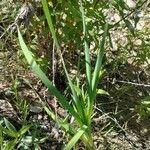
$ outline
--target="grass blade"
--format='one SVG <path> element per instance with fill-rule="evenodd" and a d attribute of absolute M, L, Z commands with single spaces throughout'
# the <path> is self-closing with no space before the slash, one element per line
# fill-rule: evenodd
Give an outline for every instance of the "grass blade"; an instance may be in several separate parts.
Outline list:
<path fill-rule="evenodd" d="M 0 130 L 3 132 L 7 135 L 11 137 L 17 138 L 18 136 L 18 132 L 15 132 L 11 130 L 9 130 L 5 128 L 1 125 L 0 126 Z"/>
<path fill-rule="evenodd" d="M 18 29 L 18 36 L 20 45 L 23 52 L 27 60 L 27 61 L 31 67 L 32 69 L 36 74 L 42 81 L 52 94 L 58 98 L 58 100 L 64 108 L 70 112 L 77 120 L 80 124 L 81 122 L 80 118 L 79 116 L 70 105 L 64 97 L 56 88 L 56 87 L 53 86 L 51 82 L 47 77 L 43 71 L 41 70 L 39 66 L 34 59 L 32 55 L 33 55 L 31 51 L 29 51 L 27 47 L 19 30 L 19 27 Z"/>
<path fill-rule="evenodd" d="M 24 126 L 19 130 L 19 134 L 22 135 L 24 134 L 30 129 L 31 125 L 27 125 L 25 126 Z"/>
<path fill-rule="evenodd" d="M 84 127 L 78 130 L 77 132 L 69 142 L 63 150 L 69 150 L 74 146 L 84 133 L 87 127 L 85 125 Z"/>
<path fill-rule="evenodd" d="M 10 131 L 17 132 L 16 128 L 5 118 L 4 117 L 4 122 L 8 130 L 9 129 Z"/>
<path fill-rule="evenodd" d="M 106 22 L 105 28 L 104 35 L 103 33 L 103 38 L 100 44 L 100 50 L 98 54 L 96 63 L 93 76 L 92 81 L 92 91 L 95 93 L 97 87 L 97 83 L 99 78 L 99 74 L 102 67 L 102 62 L 104 54 L 104 47 L 107 34 L 108 26 L 108 25 Z"/>
<path fill-rule="evenodd" d="M 87 102 L 87 110 L 89 110 L 91 105 L 90 103 L 91 103 L 92 88 L 92 84 L 91 69 L 91 64 L 90 55 L 90 51 L 87 40 L 87 31 L 86 27 L 85 14 L 82 2 L 82 0 L 80 0 L 80 10 L 82 15 L 83 31 L 84 41 L 84 45 L 85 61 L 86 70 L 87 86 L 87 95 L 88 93 Z M 86 112 L 86 115 L 87 125 L 89 125 L 89 118 L 91 118 L 88 114 L 90 113 Z"/>
<path fill-rule="evenodd" d="M 53 25 L 51 16 L 49 10 L 47 2 L 47 0 L 43 0 L 41 1 L 42 3 L 43 8 L 45 15 L 45 16 L 47 20 L 49 28 L 52 34 L 52 37 L 56 45 L 57 49 L 60 49 L 59 43 L 57 39 L 55 31 Z"/>
<path fill-rule="evenodd" d="M 13 150 L 17 142 L 17 140 L 11 140 L 11 142 L 10 140 L 2 150 Z"/>
<path fill-rule="evenodd" d="M 85 115 L 83 109 L 80 104 L 80 101 L 75 90 L 72 82 L 70 78 L 67 70 L 65 64 L 60 48 L 60 47 L 56 34 L 52 21 L 50 13 L 48 6 L 47 0 L 42 0 L 43 9 L 48 23 L 50 31 L 51 31 L 53 39 L 56 45 L 57 50 L 60 56 L 63 66 L 67 79 L 69 83 L 69 85 L 71 89 L 74 99 L 73 99 L 77 110 L 80 114 L 80 115 L 84 117 Z"/>
<path fill-rule="evenodd" d="M 82 0 L 80 0 L 80 10 L 82 15 L 83 29 L 84 43 L 85 58 L 86 68 L 86 74 L 88 85 L 88 91 L 91 92 L 91 66 L 90 55 L 90 51 L 87 41 L 87 34 L 86 27 L 85 14 L 82 2 Z"/>
<path fill-rule="evenodd" d="M 99 79 L 99 75 L 102 68 L 102 62 L 104 54 L 104 48 L 106 36 L 107 36 L 108 24 L 106 24 L 105 27 L 105 29 L 102 40 L 100 44 L 100 50 L 98 54 L 96 63 L 93 75 L 92 82 L 92 91 L 91 96 L 88 101 L 87 113 L 88 119 L 89 124 L 91 124 L 91 118 L 93 110 L 93 108 L 95 97 L 97 93 L 96 88 L 97 90 L 97 86 Z"/>

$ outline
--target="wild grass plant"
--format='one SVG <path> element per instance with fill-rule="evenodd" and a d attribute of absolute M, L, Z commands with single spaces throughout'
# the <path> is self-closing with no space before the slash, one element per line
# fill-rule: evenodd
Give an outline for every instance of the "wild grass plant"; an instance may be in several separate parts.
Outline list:
<path fill-rule="evenodd" d="M 29 82 L 25 82 L 38 97 L 38 99 L 47 113 L 62 130 L 65 135 L 63 141 L 64 149 L 77 149 L 81 146 L 83 148 L 83 142 L 87 149 L 101 149 L 102 144 L 105 150 L 105 140 L 97 143 L 93 144 L 97 139 L 93 141 L 93 135 L 100 136 L 107 133 L 107 137 L 112 131 L 118 133 L 118 128 L 116 132 L 116 125 L 120 130 L 126 132 L 123 125 L 122 127 L 122 122 L 126 124 L 125 126 L 130 122 L 136 121 L 134 125 L 138 125 L 138 130 L 141 136 L 141 131 L 146 129 L 139 123 L 141 119 L 133 117 L 133 111 L 138 117 L 137 109 L 143 119 L 143 116 L 148 121 L 150 109 L 149 96 L 145 96 L 149 89 L 145 89 L 144 84 L 138 84 L 127 81 L 135 81 L 138 75 L 138 83 L 144 83 L 148 82 L 149 76 L 148 70 L 149 58 L 149 46 L 148 37 L 149 33 L 148 22 L 146 18 L 150 9 L 145 9 L 150 3 L 146 0 L 134 1 L 134 7 L 129 4 L 133 0 L 126 1 L 116 0 L 109 2 L 96 0 L 90 1 L 86 0 L 78 1 L 74 0 L 68 1 L 63 0 L 55 1 L 50 1 L 42 0 L 42 6 L 40 1 L 31 3 L 35 8 L 35 15 L 32 19 L 29 26 L 25 26 L 24 30 L 18 27 L 18 34 L 21 47 L 26 58 L 32 69 L 48 88 L 51 94 L 56 98 L 60 105 L 67 112 L 62 117 L 55 113 L 49 106 L 38 94 Z M 16 57 L 12 63 L 12 57 L 8 56 L 5 61 L 8 61 L 11 65 L 2 66 L 2 77 L 4 69 L 11 70 L 3 80 L 10 82 L 8 78 L 10 74 L 14 77 L 11 81 L 12 84 L 10 90 L 12 96 L 5 96 L 5 82 L 2 93 L 0 90 L 0 100 L 4 98 L 4 102 L 10 102 L 17 112 L 19 116 L 19 126 L 14 117 L 7 120 L 3 116 L 3 110 L 0 120 L 0 145 L 2 150 L 13 149 L 39 149 L 52 142 L 47 141 L 47 134 L 41 132 L 42 127 L 37 123 L 31 122 L 32 126 L 29 125 L 29 117 L 34 117 L 30 113 L 30 105 L 28 99 L 19 93 L 24 90 L 18 84 L 19 79 L 18 74 L 21 67 L 17 60 L 25 61 L 18 50 L 18 45 L 16 38 L 15 30 L 11 30 L 11 23 L 14 21 L 13 25 L 17 24 L 20 26 L 24 25 L 24 21 L 29 23 L 28 17 L 31 13 L 29 8 L 25 12 L 22 5 L 29 6 L 29 2 L 23 3 L 17 0 L 14 1 L 12 6 L 12 0 L 1 0 L 3 4 L 0 23 L 0 39 L 0 46 L 2 51 L 11 51 L 12 55 Z M 65 77 L 68 82 L 67 90 L 62 94 L 57 86 L 53 86 L 53 82 L 46 77 L 49 61 L 51 64 L 51 50 L 55 51 L 59 67 L 59 71 L 65 73 Z M 104 86 L 110 93 L 110 97 L 97 97 L 97 105 L 93 107 L 97 94 L 109 94 L 101 89 L 97 89 L 97 84 Z M 98 131 L 96 131 L 97 124 L 96 117 L 101 117 L 106 116 L 105 112 L 109 114 L 105 118 L 109 123 L 104 122 L 104 127 L 98 124 Z M 104 61 L 106 72 L 106 76 L 102 82 L 99 80 L 102 76 L 102 60 Z M 81 59 L 81 66 L 76 67 L 77 59 Z M 20 6 L 22 11 L 21 16 L 16 15 Z M 107 141 L 111 143 L 109 149 L 113 149 L 114 141 Z M 42 52 L 42 57 L 46 50 L 45 58 L 37 58 Z M 106 47 L 105 41 L 106 33 L 108 36 L 108 42 Z M 15 23 L 15 16 L 21 19 Z M 70 62 L 68 54 L 74 57 Z M 76 68 L 77 74 L 70 73 Z M 25 44 L 23 37 L 29 42 Z M 27 70 L 26 61 L 23 65 Z M 20 133 L 21 129 L 25 129 L 25 132 Z M 143 28 L 141 22 L 146 22 Z M 54 44 L 54 47 L 50 46 L 50 43 Z M 117 142 L 115 146 L 120 148 Z M 104 59 L 104 52 L 106 55 L 106 59 Z M 143 85 L 140 88 L 134 87 Z M 131 128 L 130 123 L 127 127 Z M 107 28 L 106 21 L 109 24 Z M 69 62 L 73 68 L 68 65 Z M 34 96 L 32 102 L 36 99 Z M 10 112 L 9 107 L 6 110 Z M 126 81 L 115 80 L 121 79 Z M 27 94 L 29 89 L 24 93 Z M 129 69 L 126 72 L 126 67 Z M 13 101 L 7 101 L 8 99 Z"/>
<path fill-rule="evenodd" d="M 59 42 L 57 37 L 56 30 L 54 26 L 48 4 L 46 0 L 42 0 L 43 9 L 52 37 L 56 47 L 56 51 L 59 53 L 60 57 L 66 77 L 68 81 L 68 84 L 71 90 L 71 95 L 72 99 L 71 101 L 65 98 L 60 92 L 52 83 L 45 74 L 39 66 L 34 58 L 32 53 L 26 45 L 22 36 L 19 27 L 18 30 L 18 37 L 20 45 L 24 55 L 32 69 L 45 85 L 53 96 L 55 96 L 63 108 L 67 111 L 69 115 L 64 118 L 56 117 L 53 111 L 43 102 L 43 106 L 45 110 L 50 116 L 54 120 L 55 120 L 62 129 L 72 137 L 68 144 L 63 149 L 68 150 L 75 146 L 76 143 L 80 140 L 82 141 L 87 149 L 91 150 L 95 149 L 92 133 L 92 120 L 94 108 L 94 104 L 97 93 L 97 87 L 102 70 L 102 62 L 105 50 L 105 41 L 107 34 L 107 23 L 106 23 L 102 39 L 102 41 L 99 41 L 99 49 L 96 62 L 94 70 L 91 65 L 91 60 L 90 51 L 88 43 L 88 38 L 87 34 L 88 30 L 86 27 L 86 17 L 83 5 L 81 0 L 79 2 L 79 4 L 83 26 L 83 28 L 84 48 L 86 75 L 86 86 L 84 87 L 81 85 L 73 83 L 68 73 L 63 57 L 61 50 L 61 41 Z M 71 124 L 68 119 L 70 117 L 74 118 Z"/>
<path fill-rule="evenodd" d="M 24 144 L 25 140 L 22 138 L 25 138 L 26 131 L 27 133 L 31 127 L 31 125 L 23 125 L 20 130 L 17 130 L 13 124 L 9 122 L 5 117 L 4 119 L 0 121 L 0 148 L 3 150 L 11 150 L 17 148 L 15 147 L 19 148 L 24 145 L 24 147 L 25 149 L 25 144 Z M 7 136 L 11 139 L 6 141 L 5 142 L 4 138 L 6 135 Z M 5 136 L 3 136 L 4 134 Z"/>

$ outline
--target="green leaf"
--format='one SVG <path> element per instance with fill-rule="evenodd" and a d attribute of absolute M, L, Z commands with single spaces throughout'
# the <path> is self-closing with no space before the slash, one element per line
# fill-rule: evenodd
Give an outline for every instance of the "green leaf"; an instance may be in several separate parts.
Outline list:
<path fill-rule="evenodd" d="M 149 105 L 150 103 L 150 101 L 143 101 L 142 104 L 147 105 Z"/>
<path fill-rule="evenodd" d="M 150 96 L 147 96 L 147 97 L 143 99 L 141 103 L 145 105 L 149 105 L 150 103 Z"/>
<path fill-rule="evenodd" d="M 92 92 L 90 96 L 90 99 L 88 101 L 87 114 L 88 118 L 88 122 L 91 123 L 91 116 L 93 111 L 93 107 L 96 94 L 97 94 L 96 91 L 98 82 L 100 78 L 98 77 L 100 77 L 100 73 L 102 69 L 102 61 L 104 56 L 105 48 L 105 42 L 107 34 L 108 28 L 108 22 L 107 24 L 106 22 L 105 27 L 102 40 L 100 44 L 100 49 L 98 53 L 96 62 L 93 75 L 92 79 L 92 83 L 91 87 L 92 85 L 91 89 L 92 87 Z"/>
<path fill-rule="evenodd" d="M 52 20 L 48 6 L 47 0 L 42 0 L 41 3 L 42 1 L 43 10 L 47 20 L 49 28 L 52 34 L 52 38 L 53 38 L 57 48 L 60 48 L 56 35 L 55 30 L 53 25 Z"/>
<path fill-rule="evenodd" d="M 13 141 L 9 141 L 4 148 L 4 149 L 1 150 L 14 150 L 15 145 L 17 144 L 17 140 L 11 140 Z"/>
<path fill-rule="evenodd" d="M 62 125 L 60 126 L 62 127 L 67 131 L 71 130 L 70 129 L 70 127 L 67 121 L 62 121 L 58 123 L 60 124 L 58 125 Z"/>
<path fill-rule="evenodd" d="M 99 77 L 99 74 L 102 68 L 102 59 L 103 61 L 105 46 L 104 48 L 105 44 L 106 37 L 107 35 L 108 25 L 106 22 L 105 29 L 105 30 L 103 34 L 103 38 L 100 44 L 100 49 L 98 54 L 96 63 L 93 76 L 92 81 L 92 88 L 93 92 L 95 92 L 97 85 Z"/>
<path fill-rule="evenodd" d="M 106 91 L 102 89 L 97 89 L 97 94 L 104 95 L 108 95 L 110 94 Z"/>
<path fill-rule="evenodd" d="M 28 131 L 30 129 L 31 125 L 27 125 L 23 127 L 19 130 L 18 134 L 19 133 L 21 135 L 22 135 Z"/>
<path fill-rule="evenodd" d="M 81 95 L 81 90 L 78 86 L 74 85 L 73 86 L 78 96 Z"/>
<path fill-rule="evenodd" d="M 17 132 L 16 128 L 5 118 L 4 117 L 4 122 L 7 128 L 11 131 Z"/>
<path fill-rule="evenodd" d="M 70 105 L 66 99 L 64 97 L 57 89 L 57 88 L 53 86 L 51 81 L 49 80 L 45 74 L 40 68 L 39 66 L 34 59 L 33 56 L 32 52 L 28 50 L 28 49 L 18 28 L 18 36 L 20 45 L 23 52 L 27 60 L 27 61 L 31 67 L 32 69 L 36 74 L 42 81 L 49 90 L 51 93 L 52 94 L 58 98 L 58 100 L 64 108 L 70 112 L 76 119 L 80 124 L 81 122 L 81 120 L 79 116 Z"/>
<path fill-rule="evenodd" d="M 9 130 L 5 128 L 1 125 L 0 126 L 0 130 L 1 130 L 6 134 L 11 137 L 13 137 L 17 138 L 18 137 L 18 133 L 11 130 Z"/>
<path fill-rule="evenodd" d="M 58 52 L 60 56 L 66 76 L 69 83 L 69 85 L 71 89 L 74 99 L 73 99 L 75 103 L 76 107 L 78 110 L 80 114 L 80 115 L 84 117 L 85 115 L 82 108 L 80 104 L 80 102 L 78 98 L 74 88 L 72 82 L 70 78 L 67 70 L 65 64 L 60 48 L 60 47 L 56 34 L 53 24 L 51 16 L 48 5 L 47 0 L 42 0 L 42 2 L 41 0 L 42 4 L 44 12 L 44 13 L 46 17 L 49 28 L 52 34 L 52 37 L 56 46 Z M 81 125 L 82 124 L 81 121 L 81 119 L 80 121 L 78 116 L 77 118 L 77 113 L 76 115 L 73 108 L 70 109 L 69 107 L 70 111 L 68 112 L 73 113 L 74 113 L 75 116 L 74 116 L 78 121 L 78 123 L 79 121 Z"/>
<path fill-rule="evenodd" d="M 76 21 L 81 21 L 81 18 L 80 13 L 78 9 L 78 5 L 75 6 L 75 3 L 72 3 L 72 1 L 69 2 L 69 0 L 67 4 L 68 10 L 71 14 L 71 15 L 75 20 Z M 76 4 L 77 4 L 77 3 L 76 2 Z"/>
<path fill-rule="evenodd" d="M 91 90 L 91 80 L 92 82 L 91 77 L 91 64 L 90 55 L 90 51 L 87 39 L 87 33 L 86 22 L 85 18 L 86 20 L 84 8 L 82 2 L 82 0 L 80 0 L 80 9 L 82 16 L 83 29 L 84 43 L 84 48 L 85 58 L 86 72 L 86 76 L 88 84 L 88 91 L 90 96 Z"/>
<path fill-rule="evenodd" d="M 84 128 L 78 130 L 77 132 L 69 142 L 65 147 L 63 150 L 70 150 L 74 145 L 75 147 L 75 145 L 80 138 L 83 134 L 87 128 L 87 126 L 82 127 Z"/>

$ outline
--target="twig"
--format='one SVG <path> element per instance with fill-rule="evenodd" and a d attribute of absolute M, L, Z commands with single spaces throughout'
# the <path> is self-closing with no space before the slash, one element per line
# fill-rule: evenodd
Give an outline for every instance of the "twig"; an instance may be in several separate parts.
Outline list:
<path fill-rule="evenodd" d="M 0 37 L 0 40 L 6 33 L 7 32 L 11 29 L 13 31 L 15 29 L 16 25 L 20 24 L 21 21 L 23 21 L 26 25 L 29 20 L 29 18 L 33 11 L 33 8 L 31 4 L 26 2 L 25 2 L 20 9 L 19 12 L 16 17 L 13 23 L 10 25 L 8 27 L 3 33 Z"/>
<path fill-rule="evenodd" d="M 55 87 L 55 77 L 56 69 L 56 65 L 55 52 L 55 41 L 53 44 L 52 57 L 52 82 Z M 57 101 L 55 96 L 54 98 L 54 102 L 55 112 L 56 118 L 57 116 L 57 111 L 58 113 L 57 106 Z"/>
<path fill-rule="evenodd" d="M 52 79 L 53 77 L 52 82 L 55 87 L 55 77 L 56 69 L 56 65 L 55 52 L 55 41 L 53 44 L 52 57 Z"/>
<path fill-rule="evenodd" d="M 144 5 L 147 1 L 148 0 L 145 0 L 142 4 L 134 9 L 128 14 L 122 18 L 117 22 L 111 26 L 109 28 L 108 26 L 108 31 L 113 28 L 120 23 L 120 22 L 128 17 L 138 9 Z M 102 36 L 104 34 L 102 33 L 99 35 Z"/>
<path fill-rule="evenodd" d="M 115 78 L 115 82 L 123 83 L 137 86 L 150 87 L 150 84 L 137 83 L 133 82 L 126 81 L 116 80 Z"/>
<path fill-rule="evenodd" d="M 100 109 L 95 106 L 94 106 L 96 110 L 97 110 L 103 114 L 103 115 L 107 116 L 107 118 L 111 119 L 114 123 L 115 121 L 115 125 L 116 123 L 120 129 L 125 133 L 126 133 L 126 132 L 117 121 L 116 119 L 111 117 Z"/>
<path fill-rule="evenodd" d="M 16 22 L 15 22 L 10 25 L 8 27 L 3 33 L 0 37 L 0 40 L 6 33 L 7 32 L 12 28 L 12 27 L 16 25 Z"/>
<path fill-rule="evenodd" d="M 123 132 L 125 137 L 129 144 L 130 144 L 131 148 L 135 148 L 136 146 L 135 145 L 127 136 L 128 133 L 124 130 L 126 129 L 123 129 L 123 128 L 118 122 L 116 119 L 117 118 L 112 118 L 112 117 L 108 115 L 108 112 L 107 114 L 100 109 L 95 106 L 93 107 L 100 112 L 108 118 L 112 120 Z"/>

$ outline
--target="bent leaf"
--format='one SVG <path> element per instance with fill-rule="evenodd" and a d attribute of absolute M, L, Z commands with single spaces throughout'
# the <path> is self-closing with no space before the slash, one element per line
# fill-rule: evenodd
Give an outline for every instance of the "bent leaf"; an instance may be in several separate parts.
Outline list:
<path fill-rule="evenodd" d="M 97 94 L 104 95 L 108 95 L 110 94 L 106 91 L 102 89 L 97 89 Z"/>
<path fill-rule="evenodd" d="M 23 52 L 27 60 L 27 61 L 31 67 L 32 69 L 36 74 L 42 81 L 49 90 L 51 93 L 52 94 L 57 97 L 58 100 L 64 108 L 70 112 L 76 119 L 80 124 L 81 122 L 81 120 L 79 116 L 70 105 L 66 99 L 64 97 L 57 89 L 57 88 L 53 86 L 51 81 L 49 80 L 45 74 L 41 69 L 34 59 L 33 56 L 32 52 L 28 50 L 28 49 L 19 30 L 19 27 L 18 30 L 18 36 L 20 45 Z"/>
<path fill-rule="evenodd" d="M 0 126 L 0 130 L 4 132 L 6 134 L 11 137 L 13 137 L 17 138 L 18 137 L 18 133 L 11 130 L 9 130 L 5 128 L 1 125 Z"/>
<path fill-rule="evenodd" d="M 7 128 L 11 131 L 17 132 L 16 128 L 5 118 L 4 117 L 4 122 Z"/>

